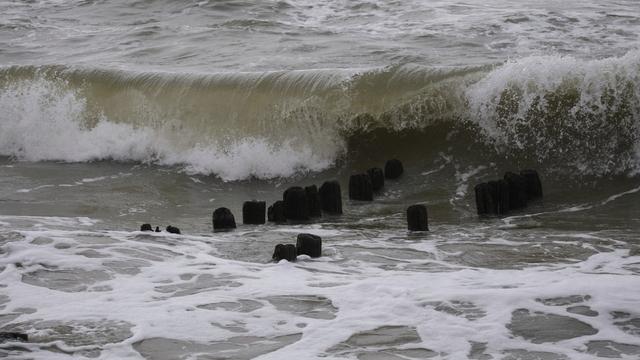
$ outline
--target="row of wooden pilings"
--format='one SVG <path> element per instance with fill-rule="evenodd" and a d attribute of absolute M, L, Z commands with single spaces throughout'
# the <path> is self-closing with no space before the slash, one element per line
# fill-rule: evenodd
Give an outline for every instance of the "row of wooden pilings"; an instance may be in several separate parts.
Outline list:
<path fill-rule="evenodd" d="M 324 215 L 342 215 L 342 200 L 340 183 L 334 180 L 324 182 L 319 189 L 314 185 L 305 187 L 293 186 L 284 191 L 282 200 L 278 200 L 267 209 L 265 201 L 253 200 L 244 202 L 242 209 L 243 224 L 258 225 L 265 223 L 265 214 L 268 221 L 278 223 L 305 221 Z M 507 172 L 502 179 L 481 183 L 475 186 L 476 204 L 478 214 L 506 214 L 511 209 L 526 207 L 528 201 L 542 197 L 542 186 L 537 170 L 523 170 L 518 174 Z M 373 194 L 384 187 L 384 179 L 397 179 L 404 171 L 402 163 L 396 159 L 391 159 L 386 164 L 384 170 L 374 167 L 361 174 L 351 175 L 349 182 L 349 198 L 358 201 L 373 201 Z M 321 257 L 322 241 L 320 237 L 310 234 L 298 234 L 296 244 L 277 244 L 272 259 L 276 261 L 285 260 L 294 261 L 298 255 L 307 255 L 311 257 Z M 406 214 L 409 231 L 428 231 L 428 216 L 426 206 L 421 204 L 408 206 Z M 213 231 L 229 231 L 236 228 L 235 217 L 227 207 L 220 207 L 213 212 Z M 166 230 L 171 233 L 180 234 L 179 228 L 169 226 Z M 142 224 L 141 231 L 153 231 L 150 224 Z M 155 232 L 161 231 L 156 227 Z"/>
<path fill-rule="evenodd" d="M 245 201 L 242 208 L 243 224 L 257 225 L 265 223 L 265 212 L 269 222 L 279 223 L 305 221 L 325 215 L 342 215 L 342 195 L 340 183 L 334 180 L 324 182 L 319 189 L 314 185 L 305 187 L 293 186 L 284 191 L 282 200 L 278 200 L 266 209 L 266 202 L 258 200 Z M 390 159 L 385 165 L 384 171 L 380 168 L 374 167 L 361 174 L 351 175 L 349 183 L 349 198 L 358 201 L 372 201 L 374 193 L 384 187 L 384 179 L 397 179 L 404 171 L 402 163 L 396 159 Z M 313 258 L 321 256 L 322 241 L 320 237 L 312 234 L 298 234 L 296 244 L 280 244 L 276 245 L 272 258 L 275 262 L 284 259 L 294 261 L 298 255 L 307 255 Z M 409 230 L 414 231 L 428 231 L 426 206 L 422 205 L 413 205 L 407 211 L 407 218 Z M 236 228 L 235 217 L 228 208 L 224 207 L 215 210 L 213 214 L 213 223 L 214 231 L 227 231 Z"/>
<path fill-rule="evenodd" d="M 529 201 L 543 197 L 542 184 L 538 172 L 532 169 L 522 170 L 519 174 L 508 172 L 500 179 L 478 184 L 475 187 L 476 204 L 478 214 L 507 214 L 510 210 L 527 207 Z"/>

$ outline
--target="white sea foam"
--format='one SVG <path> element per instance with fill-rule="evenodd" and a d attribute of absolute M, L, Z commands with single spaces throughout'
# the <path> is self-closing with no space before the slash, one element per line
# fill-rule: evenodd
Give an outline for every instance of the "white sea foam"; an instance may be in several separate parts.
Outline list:
<path fill-rule="evenodd" d="M 17 315 L 10 328 L 30 333 L 27 357 L 65 359 L 84 354 L 105 358 L 120 357 L 136 359 L 155 354 L 156 358 L 190 357 L 198 353 L 225 354 L 237 358 L 285 359 L 354 357 L 381 351 L 401 357 L 411 351 L 447 359 L 468 357 L 474 343 L 483 344 L 482 353 L 500 356 L 514 350 L 530 352 L 547 352 L 572 358 L 595 358 L 585 352 L 587 342 L 614 341 L 640 348 L 640 340 L 612 320 L 613 313 L 637 315 L 638 278 L 636 267 L 640 259 L 624 250 L 595 253 L 583 261 L 504 270 L 459 266 L 438 260 L 446 256 L 437 246 L 443 239 L 436 235 L 422 241 L 395 245 L 384 238 L 352 242 L 341 240 L 348 233 L 325 228 L 318 224 L 300 231 L 322 234 L 326 256 L 316 260 L 300 255 L 298 263 L 255 263 L 219 257 L 217 247 L 242 240 L 210 236 L 181 236 L 163 233 L 55 230 L 59 226 L 78 222 L 74 219 L 61 219 L 1 217 L 15 228 L 18 220 L 46 225 L 48 229 L 19 231 L 21 238 L 2 243 L 0 259 L 3 313 Z M 521 308 L 570 321 L 578 320 L 598 330 L 595 334 L 572 337 L 558 342 L 532 342 L 509 332 Z M 374 255 L 379 247 L 415 248 L 411 258 L 405 258 L 400 252 Z M 413 271 L 412 266 L 451 265 L 448 271 Z M 498 238 L 487 245 L 517 247 L 517 243 Z M 262 247 L 266 259 L 273 244 L 259 240 L 251 246 Z M 347 258 L 337 255 L 353 246 L 361 248 Z M 576 306 L 594 313 L 587 316 L 571 313 Z M 594 235 L 575 234 L 572 241 L 586 240 Z M 163 345 L 152 341 L 158 338 L 171 340 Z M 258 350 L 267 343 L 276 346 L 270 350 Z M 49 347 L 59 348 L 64 353 L 51 353 Z M 356 260 L 361 256 L 369 256 L 369 262 Z M 559 246 L 568 242 L 557 240 Z M 294 231 L 286 228 L 275 231 Z"/>

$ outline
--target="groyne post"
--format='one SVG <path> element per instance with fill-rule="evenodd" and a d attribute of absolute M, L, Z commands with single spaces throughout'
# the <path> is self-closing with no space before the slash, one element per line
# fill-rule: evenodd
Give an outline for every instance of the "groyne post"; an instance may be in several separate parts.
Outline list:
<path fill-rule="evenodd" d="M 322 250 L 322 241 L 321 237 L 312 234 L 308 234 L 304 233 L 297 236 L 297 240 L 296 245 L 298 255 L 307 255 L 313 258 L 320 257 Z"/>
<path fill-rule="evenodd" d="M 322 185 L 319 190 L 319 195 L 321 203 L 321 208 L 323 212 L 331 213 L 336 214 L 342 214 L 342 208 L 341 187 L 338 181 L 325 181 Z"/>
<path fill-rule="evenodd" d="M 428 231 L 428 216 L 426 206 L 421 204 L 420 204 L 410 206 L 407 210 L 407 215 L 408 231 Z"/>
<path fill-rule="evenodd" d="M 262 201 L 254 200 L 244 202 L 242 210 L 243 216 L 243 223 L 246 224 L 257 225 L 265 223 L 266 207 L 266 202 Z"/>
<path fill-rule="evenodd" d="M 213 213 L 213 225 L 214 231 L 219 230 L 228 230 L 235 229 L 236 227 L 235 217 L 229 209 L 225 207 L 217 208 Z"/>

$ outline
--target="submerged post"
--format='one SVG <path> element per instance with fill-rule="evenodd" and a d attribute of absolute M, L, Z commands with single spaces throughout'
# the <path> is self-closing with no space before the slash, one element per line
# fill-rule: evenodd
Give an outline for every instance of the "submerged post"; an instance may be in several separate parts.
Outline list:
<path fill-rule="evenodd" d="M 321 208 L 323 212 L 338 214 L 342 214 L 342 210 L 341 189 L 340 185 L 338 181 L 325 181 L 319 190 L 319 194 L 321 203 Z"/>
<path fill-rule="evenodd" d="M 386 178 L 389 179 L 395 179 L 399 177 L 403 172 L 403 164 L 397 159 L 389 159 L 385 165 L 384 173 Z"/>
<path fill-rule="evenodd" d="M 518 208 L 527 207 L 527 201 L 526 184 L 524 178 L 518 174 L 511 172 L 507 172 L 504 176 L 504 180 L 508 183 L 508 187 L 509 209 L 514 209 Z"/>
<path fill-rule="evenodd" d="M 294 186 L 289 188 L 284 192 L 283 197 L 284 205 L 285 209 L 285 216 L 287 220 L 309 220 L 309 203 L 307 193 L 302 187 Z"/>
<path fill-rule="evenodd" d="M 321 203 L 319 193 L 316 185 L 306 186 L 305 189 L 308 198 L 309 216 L 311 217 L 321 217 L 322 215 Z"/>
<path fill-rule="evenodd" d="M 372 186 L 372 190 L 374 191 L 378 191 L 384 187 L 384 173 L 382 169 L 375 167 L 368 170 L 367 171 L 367 172 L 371 178 Z"/>
<path fill-rule="evenodd" d="M 428 221 L 427 210 L 425 205 L 418 204 L 410 206 L 407 210 L 408 231 L 428 231 Z"/>
<path fill-rule="evenodd" d="M 298 234 L 297 239 L 296 246 L 298 255 L 307 255 L 313 258 L 320 257 L 322 250 L 322 241 L 320 237 L 315 235 L 304 233 L 306 234 Z"/>
<path fill-rule="evenodd" d="M 531 200 L 542 197 L 543 195 L 541 180 L 537 171 L 532 169 L 521 170 L 520 175 L 524 178 L 526 185 L 526 191 L 528 200 Z"/>
<path fill-rule="evenodd" d="M 284 259 L 290 262 L 294 262 L 297 257 L 297 250 L 296 246 L 292 244 L 288 244 L 284 245 L 283 244 L 279 244 L 275 246 L 274 254 L 272 256 L 272 261 L 278 262 Z"/>
<path fill-rule="evenodd" d="M 244 202 L 242 210 L 243 216 L 243 223 L 257 225 L 265 223 L 266 205 L 264 201 L 253 200 Z"/>
<path fill-rule="evenodd" d="M 373 201 L 373 190 L 371 181 L 371 177 L 366 173 L 362 173 L 364 174 L 351 175 L 349 183 L 349 198 L 353 200 L 368 201 Z"/>
<path fill-rule="evenodd" d="M 272 205 L 268 208 L 268 221 L 273 222 L 286 222 L 285 210 L 284 203 L 282 200 L 278 200 Z"/>
<path fill-rule="evenodd" d="M 235 218 L 229 209 L 224 207 L 216 209 L 213 213 L 213 225 L 214 231 L 219 230 L 228 230 L 235 229 L 236 225 Z"/>

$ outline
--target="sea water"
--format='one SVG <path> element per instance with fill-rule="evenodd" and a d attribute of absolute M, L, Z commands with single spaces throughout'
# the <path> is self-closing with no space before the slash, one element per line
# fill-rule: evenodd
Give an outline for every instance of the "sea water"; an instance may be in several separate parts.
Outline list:
<path fill-rule="evenodd" d="M 640 354 L 640 217 L 640 9 L 634 1 L 464 1 L 87 1 L 0 2 L 0 332 L 27 333 L 30 342 L 0 342 L 0 357 L 15 359 L 560 359 L 638 358 Z M 319 186 L 334 179 L 342 185 L 343 215 L 327 214 L 308 221 L 243 225 L 242 204 L 252 198 L 274 204 L 290 186 Z M 474 186 L 530 167 L 539 171 L 545 196 L 505 215 L 478 216 Z M 404 174 L 388 180 L 370 203 L 348 199 L 349 178 L 394 158 L 402 160 Z M 295 262 L 271 262 L 275 244 L 293 244 L 302 232 L 322 237 L 322 257 L 299 256 Z M 415 203 L 427 206 L 430 232 L 407 231 L 406 209 Z M 213 232 L 212 212 L 219 207 L 229 207 L 239 227 L 231 232 Z M 139 232 L 145 222 L 161 232 Z M 166 232 L 168 225 L 179 227 L 181 235 Z"/>

